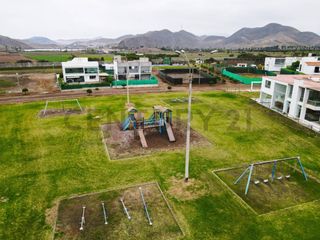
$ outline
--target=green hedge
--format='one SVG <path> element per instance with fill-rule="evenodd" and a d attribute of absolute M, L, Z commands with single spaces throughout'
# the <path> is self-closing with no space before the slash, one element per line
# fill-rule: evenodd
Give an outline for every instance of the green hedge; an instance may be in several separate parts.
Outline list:
<path fill-rule="evenodd" d="M 106 82 L 102 82 L 104 83 L 87 84 L 61 84 L 61 89 L 64 90 L 78 89 L 89 88 L 107 87 L 111 86 L 110 85 L 110 83 Z"/>
<path fill-rule="evenodd" d="M 291 75 L 304 74 L 297 71 L 292 70 L 287 68 L 282 68 L 280 72 L 280 74 Z"/>

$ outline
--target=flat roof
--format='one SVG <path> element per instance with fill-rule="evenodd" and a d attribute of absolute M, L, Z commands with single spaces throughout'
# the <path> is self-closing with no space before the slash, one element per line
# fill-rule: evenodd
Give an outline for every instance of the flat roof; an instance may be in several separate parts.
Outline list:
<path fill-rule="evenodd" d="M 307 65 L 310 66 L 320 67 L 320 61 L 316 62 L 306 62 Z"/>
<path fill-rule="evenodd" d="M 303 81 L 302 87 L 303 87 L 320 91 L 320 75 L 276 75 L 278 76 L 273 76 L 263 77 L 266 78 L 280 82 L 293 85 L 295 81 Z"/>
<path fill-rule="evenodd" d="M 62 66 L 65 67 L 98 67 L 99 65 L 99 63 L 95 61 L 88 61 L 88 58 L 74 58 L 73 60 L 65 62 L 62 62 Z"/>

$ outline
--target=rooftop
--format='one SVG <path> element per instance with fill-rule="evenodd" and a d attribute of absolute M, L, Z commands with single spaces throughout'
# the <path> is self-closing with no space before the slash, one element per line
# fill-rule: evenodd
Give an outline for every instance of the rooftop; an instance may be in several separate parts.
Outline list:
<path fill-rule="evenodd" d="M 319 90 L 320 92 L 320 77 L 317 75 L 276 75 L 278 76 L 266 77 L 266 78 L 274 80 L 280 82 L 288 84 L 294 85 L 295 81 L 301 81 L 303 87 L 311 89 Z"/>
<path fill-rule="evenodd" d="M 63 67 L 98 67 L 99 65 L 99 63 L 95 61 L 88 61 L 88 58 L 75 58 L 70 61 L 64 62 L 62 64 Z"/>

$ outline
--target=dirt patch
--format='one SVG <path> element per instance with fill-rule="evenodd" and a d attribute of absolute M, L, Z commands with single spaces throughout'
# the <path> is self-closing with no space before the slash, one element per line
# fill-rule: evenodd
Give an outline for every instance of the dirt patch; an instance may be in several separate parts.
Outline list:
<path fill-rule="evenodd" d="M 16 53 L 1 53 L 0 51 L 0 63 L 17 63 L 15 62 L 23 60 L 26 61 L 26 60 L 31 61 L 31 60 L 27 58 L 20 54 Z"/>
<path fill-rule="evenodd" d="M 75 114 L 82 114 L 83 112 L 83 111 L 75 109 L 49 109 L 45 111 L 43 110 L 41 110 L 38 115 L 40 118 L 44 118 L 56 116 L 72 115 Z"/>
<path fill-rule="evenodd" d="M 207 186 L 200 181 L 195 179 L 189 179 L 186 183 L 183 178 L 179 178 L 171 177 L 169 181 L 170 187 L 168 191 L 169 194 L 173 197 L 179 200 L 185 201 L 186 200 L 193 200 L 205 195 L 207 192 Z"/>
<path fill-rule="evenodd" d="M 176 142 L 169 142 L 168 137 L 166 132 L 160 133 L 158 128 L 146 129 L 144 131 L 146 141 L 149 148 L 143 148 L 141 144 L 140 139 L 136 131 L 132 130 L 126 131 L 121 131 L 119 123 L 107 124 L 101 126 L 103 134 L 104 141 L 107 147 L 109 155 L 111 159 L 119 159 L 132 157 L 144 155 L 149 154 L 160 151 L 170 151 L 181 148 L 185 147 L 186 132 L 186 125 L 181 122 L 176 122 L 172 127 Z M 211 146 L 210 142 L 199 133 L 192 129 L 191 132 L 191 145 Z"/>
<path fill-rule="evenodd" d="M 165 201 L 157 185 L 153 183 L 151 184 L 145 184 L 141 186 L 151 220 L 153 225 L 150 226 L 147 218 L 145 212 L 141 198 L 139 187 L 132 187 L 124 189 L 108 191 L 100 193 L 75 197 L 68 199 L 62 200 L 59 205 L 55 235 L 55 239 L 113 239 L 117 240 L 126 239 L 174 239 L 182 235 L 181 230 L 173 215 Z M 80 232 L 80 225 L 82 214 L 82 209 L 85 205 L 85 218 L 84 229 Z M 119 198 L 123 198 L 125 205 L 128 210 L 131 220 L 128 219 Z M 107 224 L 105 224 L 102 202 L 103 202 L 106 210 L 107 220 Z"/>
<path fill-rule="evenodd" d="M 21 93 L 21 89 L 26 88 L 32 93 L 44 93 L 55 92 L 59 91 L 59 88 L 57 87 L 55 74 L 44 74 L 38 73 L 40 74 L 20 74 L 17 76 L 14 74 L 0 74 L 0 80 L 5 83 L 2 87 L 0 83 L 0 89 L 4 90 L 9 93 Z"/>

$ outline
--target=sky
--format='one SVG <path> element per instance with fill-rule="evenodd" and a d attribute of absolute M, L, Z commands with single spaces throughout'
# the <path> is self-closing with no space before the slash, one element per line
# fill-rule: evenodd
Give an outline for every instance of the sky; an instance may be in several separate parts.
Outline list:
<path fill-rule="evenodd" d="M 34 36 L 44 36 L 53 39 L 65 39 L 105 37 L 113 38 L 128 34 L 137 34 L 149 31 L 167 29 L 174 31 L 186 30 L 197 35 L 219 35 L 228 36 L 243 27 L 260 27 L 272 22 L 294 27 L 302 31 L 310 31 L 320 34 L 320 25 L 318 20 L 320 5 L 320 0 L 271 0 L 267 1 L 251 0 L 137 0 L 18 0 L 0 0 L 1 11 L 0 18 L 0 35 L 8 36 L 13 38 L 22 39 Z"/>

